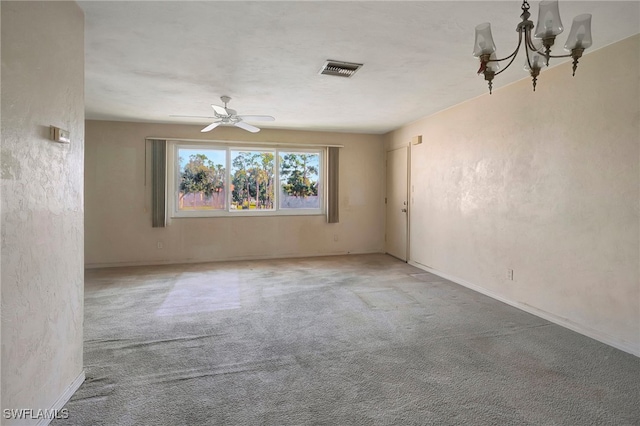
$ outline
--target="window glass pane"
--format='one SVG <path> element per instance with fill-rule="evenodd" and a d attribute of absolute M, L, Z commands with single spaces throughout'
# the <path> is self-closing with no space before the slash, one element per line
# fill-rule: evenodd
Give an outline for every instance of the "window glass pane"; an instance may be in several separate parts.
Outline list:
<path fill-rule="evenodd" d="M 178 148 L 179 166 L 178 211 L 190 211 L 221 210 L 225 209 L 226 199 L 226 187 L 225 183 L 226 171 L 226 150 L 187 148 Z"/>
<path fill-rule="evenodd" d="M 231 150 L 231 210 L 273 210 L 275 198 L 274 195 L 274 176 L 275 156 L 274 151 L 265 151 Z"/>
<path fill-rule="evenodd" d="M 320 161 L 320 153 L 305 152 L 287 152 L 281 151 L 279 160 L 280 162 L 280 208 L 285 209 L 320 209 L 319 187 Z"/>

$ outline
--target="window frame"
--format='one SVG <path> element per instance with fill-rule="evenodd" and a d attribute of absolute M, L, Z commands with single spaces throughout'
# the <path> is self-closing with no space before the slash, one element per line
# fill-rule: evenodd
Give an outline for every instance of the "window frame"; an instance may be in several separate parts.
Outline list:
<path fill-rule="evenodd" d="M 276 186 L 278 190 L 278 195 L 276 198 L 277 210 L 290 212 L 319 211 L 317 214 L 326 215 L 326 198 L 327 175 L 325 167 L 327 153 L 326 148 L 324 149 L 316 148 L 284 147 L 276 150 L 276 175 L 277 179 Z M 279 197 L 282 183 L 280 177 L 281 172 L 280 161 L 280 152 L 296 154 L 307 153 L 319 155 L 318 168 L 318 186 L 319 208 L 303 208 L 281 207 L 281 200 Z M 316 213 L 307 213 L 311 215 Z"/>
<path fill-rule="evenodd" d="M 302 144 L 271 144 L 267 143 L 253 144 L 249 142 L 231 141 L 214 141 L 200 142 L 173 140 L 167 140 L 168 145 L 167 154 L 167 167 L 166 180 L 168 212 L 170 219 L 221 217 L 256 217 L 279 216 L 325 216 L 327 212 L 327 147 L 310 146 Z M 178 205 L 180 173 L 179 156 L 179 149 L 226 150 L 225 179 L 225 208 L 216 210 L 179 210 Z M 231 209 L 232 193 L 230 187 L 232 180 L 231 151 L 243 151 L 274 152 L 274 208 L 261 210 L 243 210 Z M 307 153 L 319 155 L 318 176 L 318 186 L 319 208 L 280 208 L 281 181 L 280 176 L 280 152 L 289 153 Z"/>

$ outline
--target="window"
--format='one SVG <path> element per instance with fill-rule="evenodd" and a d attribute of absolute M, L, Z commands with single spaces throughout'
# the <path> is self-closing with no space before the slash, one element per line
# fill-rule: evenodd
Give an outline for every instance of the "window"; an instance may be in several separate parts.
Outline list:
<path fill-rule="evenodd" d="M 250 215 L 288 215 L 323 214 L 325 207 L 323 191 L 324 148 L 313 148 L 238 147 L 219 144 L 203 144 L 197 145 L 173 141 L 168 160 L 168 179 L 169 209 L 173 217 L 235 216 Z"/>
<path fill-rule="evenodd" d="M 321 191 L 319 178 L 320 168 L 320 153 L 285 151 L 279 153 L 280 201 L 280 209 L 320 209 L 320 195 Z"/>
<path fill-rule="evenodd" d="M 226 151 L 217 149 L 208 149 L 178 148 L 179 173 L 177 210 L 182 211 L 193 211 L 224 210 L 226 206 Z"/>
<path fill-rule="evenodd" d="M 275 204 L 275 151 L 231 150 L 231 201 L 230 206 L 231 210 L 274 210 Z"/>

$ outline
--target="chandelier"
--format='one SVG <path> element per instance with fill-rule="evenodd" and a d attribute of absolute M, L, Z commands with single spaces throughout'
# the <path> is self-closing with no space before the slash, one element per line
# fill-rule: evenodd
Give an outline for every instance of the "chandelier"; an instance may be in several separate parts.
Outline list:
<path fill-rule="evenodd" d="M 557 0 L 545 0 L 540 3 L 538 20 L 533 37 L 534 25 L 530 20 L 529 5 L 528 0 L 523 0 L 521 17 L 522 21 L 517 25 L 518 39 L 517 47 L 509 56 L 502 58 L 496 58 L 496 48 L 491 31 L 491 24 L 487 22 L 475 27 L 475 42 L 473 56 L 480 58 L 480 67 L 477 74 L 483 74 L 488 84 L 490 95 L 492 91 L 494 77 L 507 69 L 513 63 L 523 43 L 524 44 L 526 60 L 524 69 L 531 74 L 534 92 L 538 77 L 543 66 L 548 66 L 550 58 L 573 58 L 573 76 L 577 68 L 578 62 L 585 49 L 592 45 L 591 28 L 591 14 L 582 14 L 574 18 L 568 39 L 564 46 L 565 50 L 571 53 L 563 55 L 551 55 L 551 48 L 554 44 L 556 36 L 560 34 L 564 29 L 560 18 Z M 509 61 L 505 67 L 500 70 L 501 61 Z"/>

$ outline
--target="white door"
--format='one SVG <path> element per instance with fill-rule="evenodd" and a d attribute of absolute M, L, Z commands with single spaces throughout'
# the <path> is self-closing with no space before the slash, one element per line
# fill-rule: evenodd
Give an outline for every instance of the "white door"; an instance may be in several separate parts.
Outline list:
<path fill-rule="evenodd" d="M 408 211 L 408 147 L 404 147 L 387 152 L 386 165 L 386 222 L 385 251 L 389 254 L 402 260 L 407 262 L 407 255 Z"/>

